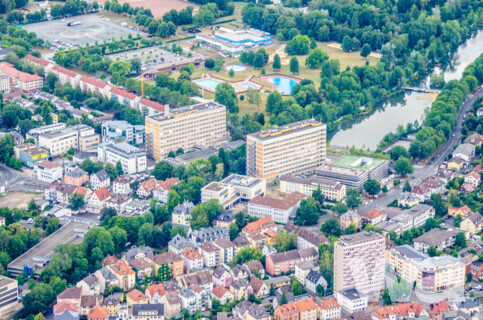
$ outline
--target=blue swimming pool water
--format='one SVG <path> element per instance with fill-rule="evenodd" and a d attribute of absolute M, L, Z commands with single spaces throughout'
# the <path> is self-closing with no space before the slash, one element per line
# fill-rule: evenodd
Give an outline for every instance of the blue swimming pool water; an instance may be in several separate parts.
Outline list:
<path fill-rule="evenodd" d="M 298 83 L 298 81 L 292 79 L 287 77 L 279 76 L 274 77 L 268 78 L 268 81 L 272 83 L 277 87 L 277 91 L 278 91 L 282 94 L 286 95 L 290 95 L 291 92 L 294 85 Z"/>
<path fill-rule="evenodd" d="M 208 88 L 214 91 L 217 85 L 221 83 L 222 82 L 212 79 L 204 79 L 194 82 L 198 85 L 203 86 L 203 87 Z"/>
<path fill-rule="evenodd" d="M 232 66 L 227 66 L 226 65 L 225 70 L 230 71 L 228 70 L 233 69 L 233 71 L 238 72 L 247 70 L 247 67 L 246 66 L 238 65 L 230 65 Z"/>
<path fill-rule="evenodd" d="M 256 85 L 255 85 L 251 83 L 244 83 L 239 86 L 241 86 L 247 88 L 256 88 Z"/>

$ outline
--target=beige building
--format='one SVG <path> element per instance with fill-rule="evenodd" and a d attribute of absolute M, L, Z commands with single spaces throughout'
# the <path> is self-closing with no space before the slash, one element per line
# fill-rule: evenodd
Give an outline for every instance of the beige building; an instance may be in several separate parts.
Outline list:
<path fill-rule="evenodd" d="M 360 229 L 362 225 L 362 220 L 361 216 L 354 211 L 350 211 L 341 215 L 339 219 L 339 223 L 342 231 L 344 231 L 351 225 L 355 225 L 356 229 Z"/>
<path fill-rule="evenodd" d="M 35 74 L 30 74 L 17 70 L 12 64 L 5 62 L 0 62 L 0 75 L 6 75 L 12 78 L 14 85 L 18 87 L 21 91 L 30 92 L 41 89 L 43 85 L 43 78 Z"/>
<path fill-rule="evenodd" d="M 345 198 L 346 194 L 346 186 L 336 181 L 329 180 L 316 176 L 305 178 L 298 176 L 285 175 L 280 178 L 280 193 L 284 194 L 293 192 L 297 191 L 310 197 L 314 191 L 320 188 L 322 194 L 327 198 L 334 201 L 341 201 Z"/>
<path fill-rule="evenodd" d="M 364 293 L 379 291 L 384 288 L 385 266 L 384 260 L 385 256 L 385 237 L 376 233 L 363 231 L 355 234 L 341 236 L 339 241 L 334 244 L 334 291 L 338 291 L 353 288 Z"/>
<path fill-rule="evenodd" d="M 481 231 L 483 227 L 483 218 L 480 213 L 477 212 L 472 214 L 466 218 L 461 222 L 460 228 L 474 235 L 475 235 Z"/>
<path fill-rule="evenodd" d="M 160 160 L 168 155 L 170 151 L 176 152 L 180 147 L 185 151 L 192 150 L 195 145 L 212 146 L 217 142 L 224 139 L 226 134 L 226 107 L 214 102 L 209 102 L 190 106 L 184 107 L 171 110 L 166 106 L 164 113 L 146 117 L 145 123 L 146 129 L 146 136 L 149 154 L 156 160 Z"/>
<path fill-rule="evenodd" d="M 96 150 L 99 143 L 99 135 L 95 133 L 94 128 L 83 124 L 79 124 L 56 132 L 39 135 L 38 140 L 39 146 L 43 148 L 48 149 L 51 156 L 58 156 L 62 154 L 66 154 L 71 147 L 80 151 L 89 151 Z"/>
<path fill-rule="evenodd" d="M 326 158 L 326 125 L 313 120 L 306 120 L 250 134 L 247 137 L 247 175 L 263 178 L 270 182 L 284 175 L 299 173 L 304 173 L 312 171 L 323 163 Z"/>
<path fill-rule="evenodd" d="M 440 292 L 454 287 L 463 286 L 465 282 L 465 264 L 461 262 L 455 257 L 444 255 L 435 257 L 431 257 L 418 251 L 407 245 L 402 245 L 394 248 L 390 250 L 389 261 L 389 265 L 396 271 L 396 275 L 407 281 L 411 284 L 416 280 L 417 287 L 426 292 Z"/>
<path fill-rule="evenodd" d="M 0 299 L 2 303 L 0 307 L 0 318 L 6 318 L 6 315 L 13 311 L 18 304 L 18 283 L 16 280 L 12 279 L 2 276 L 0 276 Z"/>

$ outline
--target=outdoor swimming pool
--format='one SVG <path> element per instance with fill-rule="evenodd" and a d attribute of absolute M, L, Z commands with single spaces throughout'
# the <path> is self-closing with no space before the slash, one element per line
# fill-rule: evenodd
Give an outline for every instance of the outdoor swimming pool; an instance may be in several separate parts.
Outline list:
<path fill-rule="evenodd" d="M 282 76 L 272 76 L 274 77 L 270 77 L 266 80 L 272 83 L 277 87 L 277 91 L 284 95 L 290 95 L 292 89 L 295 84 L 299 83 L 299 81 L 297 81 L 291 78 Z"/>
<path fill-rule="evenodd" d="M 201 79 L 194 82 L 199 86 L 203 86 L 204 87 L 212 90 L 215 91 L 217 85 L 221 83 L 222 82 L 212 79 Z"/>
<path fill-rule="evenodd" d="M 239 86 L 241 86 L 248 89 L 249 88 L 256 88 L 256 85 L 255 85 L 251 83 L 243 83 Z"/>
<path fill-rule="evenodd" d="M 247 67 L 246 66 L 238 65 L 233 65 L 231 66 L 227 66 L 226 65 L 225 70 L 230 71 L 228 70 L 233 69 L 233 71 L 238 72 L 247 70 Z"/>

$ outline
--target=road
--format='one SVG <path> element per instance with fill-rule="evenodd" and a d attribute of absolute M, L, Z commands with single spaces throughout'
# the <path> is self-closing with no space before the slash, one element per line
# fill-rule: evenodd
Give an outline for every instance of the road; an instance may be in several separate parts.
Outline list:
<path fill-rule="evenodd" d="M 461 130 L 464 116 L 466 115 L 467 111 L 471 109 L 476 100 L 483 96 L 483 89 L 480 87 L 479 91 L 467 98 L 462 105 L 457 119 L 457 125 L 454 129 L 452 135 L 449 139 L 438 152 L 434 154 L 430 165 L 415 169 L 410 180 L 412 187 L 419 185 L 424 179 L 433 175 L 445 159 L 454 149 L 455 145 L 459 144 L 461 137 Z M 359 215 L 373 208 L 380 208 L 385 206 L 398 198 L 402 191 L 403 190 L 399 189 L 393 189 L 384 195 L 363 206 L 358 209 Z"/>
<path fill-rule="evenodd" d="M 13 191 L 36 192 L 44 192 L 45 186 L 47 185 L 46 183 L 32 178 L 26 175 L 0 164 L 0 176 L 1 174 L 0 183 L 2 185 L 6 183 L 6 191 Z"/>

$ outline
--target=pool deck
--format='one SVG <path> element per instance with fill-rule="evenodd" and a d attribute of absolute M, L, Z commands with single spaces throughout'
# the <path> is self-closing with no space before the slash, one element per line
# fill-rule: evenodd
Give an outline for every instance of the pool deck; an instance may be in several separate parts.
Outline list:
<path fill-rule="evenodd" d="M 244 80 L 235 82 L 229 82 L 211 75 L 209 75 L 202 78 L 198 78 L 192 79 L 192 82 L 196 84 L 201 88 L 202 88 L 207 91 L 215 93 L 214 89 L 204 86 L 198 83 L 197 82 L 197 81 L 204 80 L 211 80 L 216 81 L 221 83 L 226 82 L 227 82 L 234 87 L 237 94 L 242 93 L 247 91 L 250 86 L 254 88 L 252 89 L 259 90 L 263 88 L 263 86 L 262 85 L 252 82 L 248 80 Z M 248 86 L 243 86 L 243 84 L 245 84 Z"/>
<path fill-rule="evenodd" d="M 260 78 L 268 83 L 272 86 L 272 91 L 273 91 L 277 90 L 277 86 L 273 83 L 269 81 L 268 80 L 272 78 L 278 78 L 276 77 L 285 78 L 291 79 L 299 83 L 303 80 L 295 77 L 294 77 L 281 74 L 270 74 L 268 75 L 260 76 Z M 288 94 L 280 93 L 283 95 L 290 95 Z"/>

